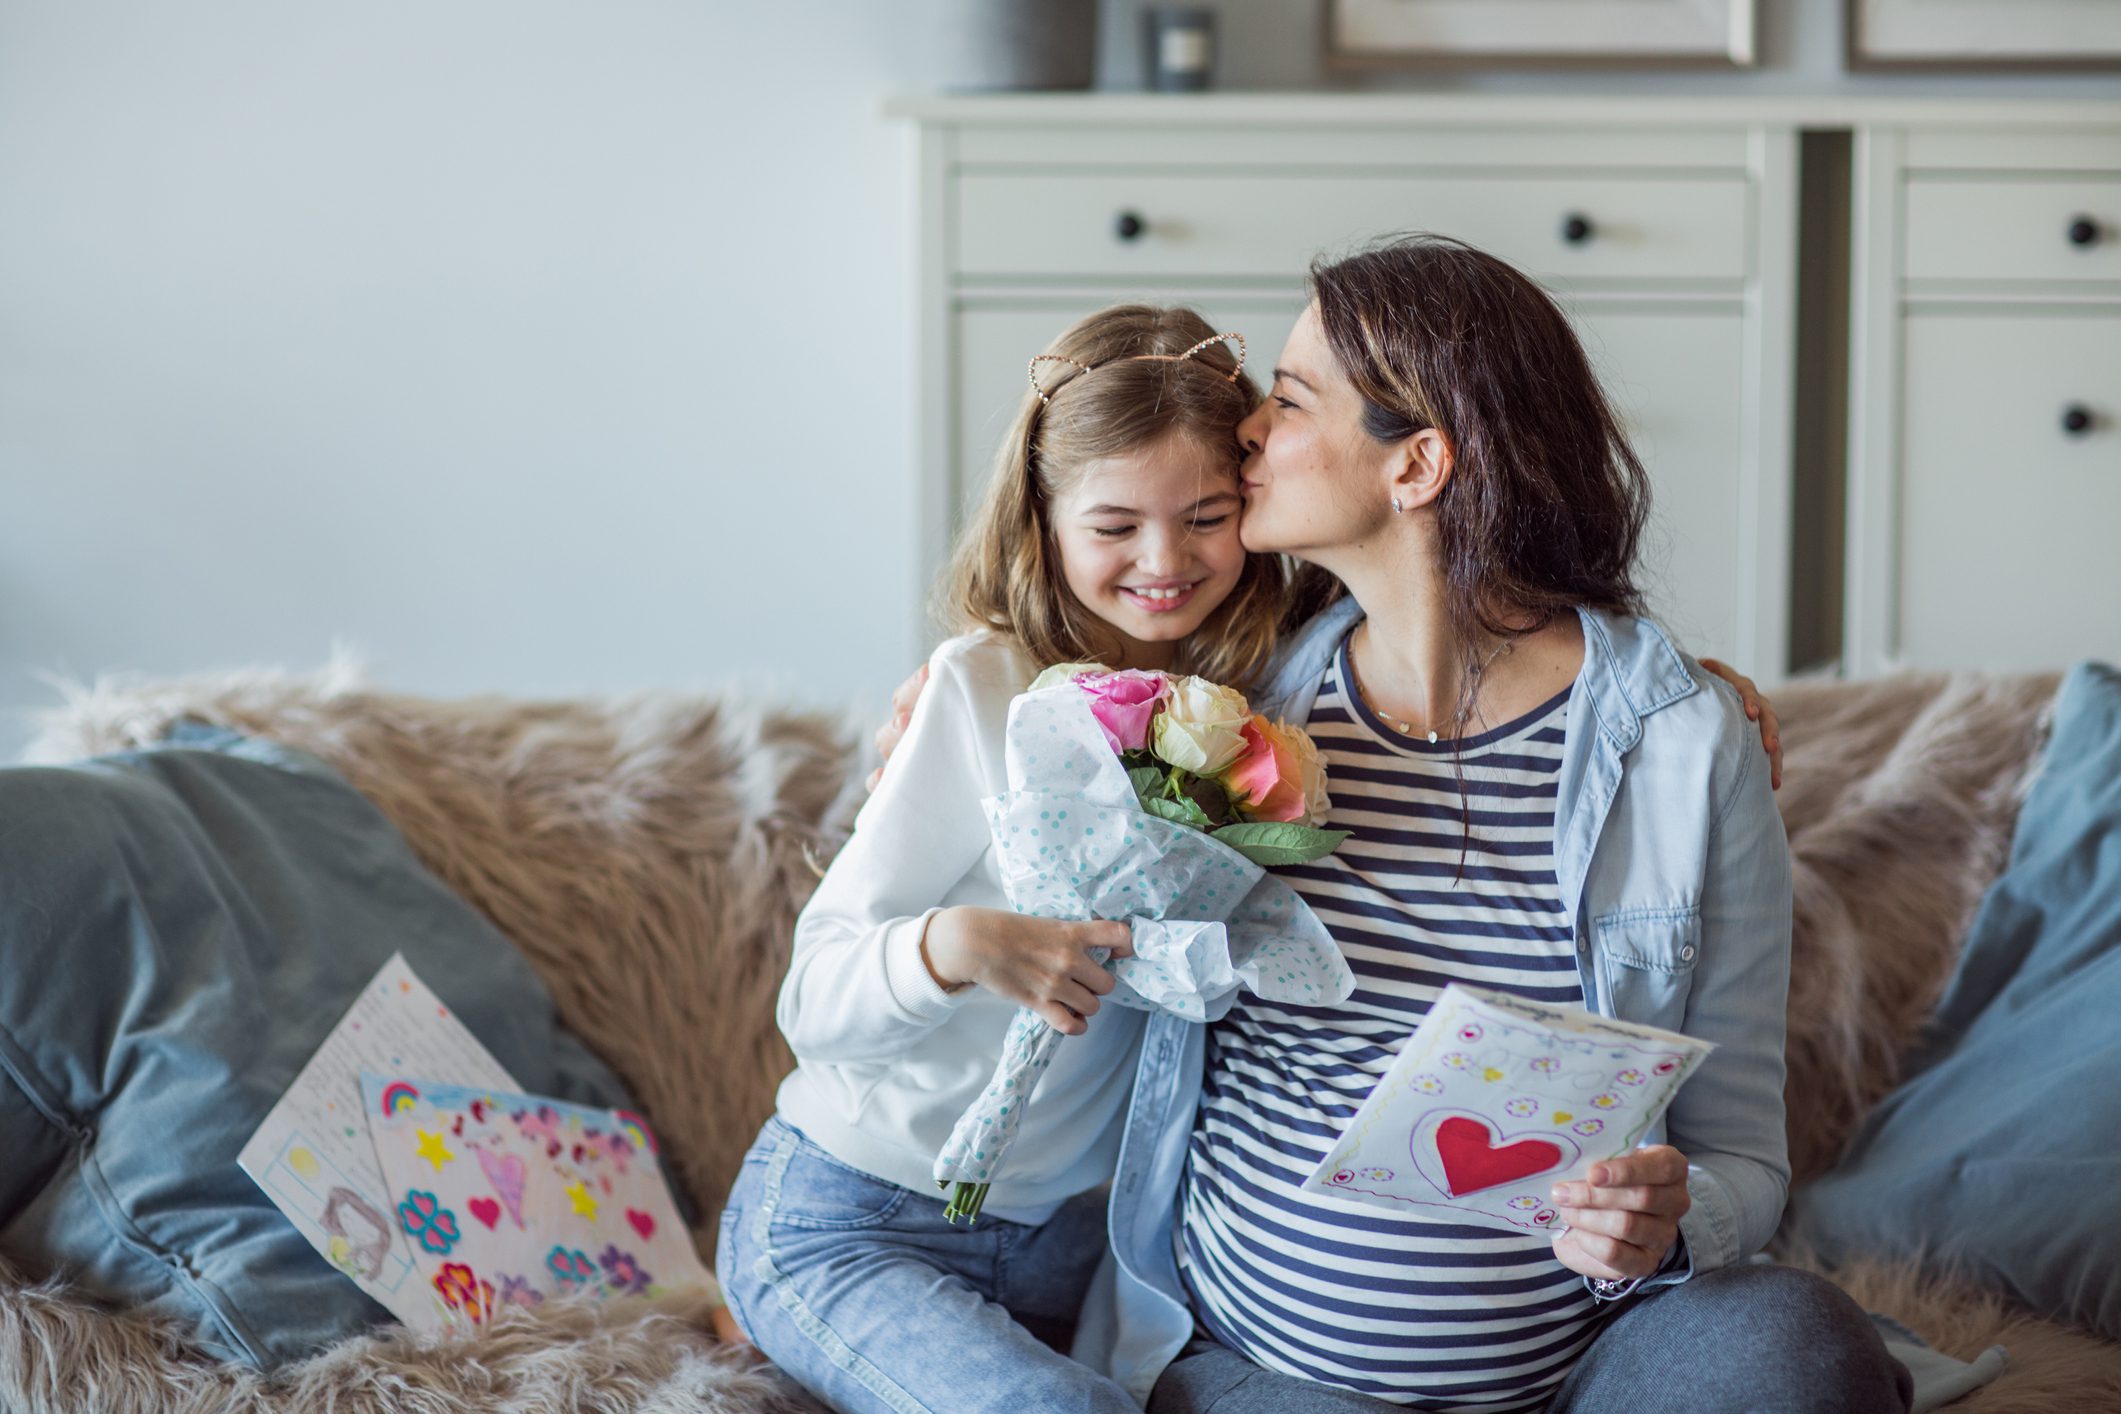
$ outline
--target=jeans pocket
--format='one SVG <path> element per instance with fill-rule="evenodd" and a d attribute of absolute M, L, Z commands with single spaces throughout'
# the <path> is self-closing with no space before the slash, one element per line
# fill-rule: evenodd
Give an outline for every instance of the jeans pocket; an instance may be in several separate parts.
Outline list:
<path fill-rule="evenodd" d="M 806 1139 L 798 1143 L 781 1174 L 774 1201 L 773 1222 L 797 1228 L 823 1230 L 857 1230 L 882 1226 L 897 1212 L 908 1196 L 907 1190 L 837 1160 Z"/>

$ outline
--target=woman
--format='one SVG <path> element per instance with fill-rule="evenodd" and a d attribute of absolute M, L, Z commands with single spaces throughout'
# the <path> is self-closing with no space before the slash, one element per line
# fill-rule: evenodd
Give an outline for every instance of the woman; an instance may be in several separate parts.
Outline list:
<path fill-rule="evenodd" d="M 1151 1020 L 1109 1212 L 1113 1253 L 1075 1349 L 1161 1411 L 1212 1409 L 1905 1409 L 1908 1379 L 1846 1296 L 1803 1273 L 1742 1265 L 1779 1221 L 1788 1179 L 1781 1096 L 1790 917 L 1788 857 L 1766 764 L 1740 707 L 1642 617 L 1633 573 L 1647 484 L 1563 314 L 1535 284 L 1502 262 L 1453 241 L 1415 237 L 1313 269 L 1314 301 L 1283 351 L 1268 401 L 1244 423 L 1247 549 L 1300 558 L 1299 601 L 1311 614 L 1255 702 L 1310 729 L 1326 753 L 1338 827 L 1356 831 L 1338 854 L 1290 875 L 1340 941 L 1359 982 L 1350 1001 L 1328 1009 L 1242 1003 L 1211 1027 Z M 1443 984 L 1476 982 L 1696 1035 L 1718 1048 L 1676 1098 L 1661 1135 L 1555 1194 L 1569 1228 L 1550 1242 L 1467 1225 L 1405 1220 L 1298 1190 Z"/>

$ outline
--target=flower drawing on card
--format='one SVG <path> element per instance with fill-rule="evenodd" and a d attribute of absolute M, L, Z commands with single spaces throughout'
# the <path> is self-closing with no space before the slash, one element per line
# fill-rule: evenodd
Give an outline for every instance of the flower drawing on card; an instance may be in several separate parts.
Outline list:
<path fill-rule="evenodd" d="M 556 1279 L 569 1286 L 583 1286 L 595 1280 L 596 1270 L 586 1255 L 578 1250 L 572 1250 L 556 1244 L 546 1256 L 546 1265 Z"/>
<path fill-rule="evenodd" d="M 545 1295 L 524 1277 L 503 1275 L 499 1299 L 501 1303 L 531 1309 L 542 1304 Z"/>
<path fill-rule="evenodd" d="M 456 1244 L 460 1237 L 454 1214 L 442 1207 L 433 1191 L 409 1190 L 404 1201 L 398 1205 L 399 1219 L 405 1230 L 425 1251 L 436 1254 L 447 1254 Z"/>
<path fill-rule="evenodd" d="M 472 1322 L 482 1321 L 493 1306 L 494 1294 L 491 1284 L 477 1278 L 471 1268 L 461 1263 L 447 1262 L 433 1280 L 433 1285 L 446 1305 Z"/>
<path fill-rule="evenodd" d="M 630 1294 L 641 1294 L 649 1288 L 652 1279 L 632 1253 L 619 1250 L 615 1245 L 607 1244 L 598 1261 L 606 1282 L 613 1290 Z"/>

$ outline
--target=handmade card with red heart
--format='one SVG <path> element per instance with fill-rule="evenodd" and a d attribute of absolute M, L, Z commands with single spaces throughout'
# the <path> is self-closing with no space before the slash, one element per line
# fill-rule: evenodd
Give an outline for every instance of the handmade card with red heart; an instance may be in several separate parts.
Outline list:
<path fill-rule="evenodd" d="M 686 1288 L 715 1290 L 660 1171 L 652 1132 L 638 1116 L 534 1096 L 442 1084 L 411 1077 L 363 1073 L 362 1081 L 371 1137 L 392 1198 L 392 1219 L 412 1250 L 422 1285 L 448 1325 L 479 1324 L 503 1304 L 534 1307 L 557 1296 L 653 1296 Z"/>
<path fill-rule="evenodd" d="M 1524 1229 L 1555 1229 L 1562 1223 L 1548 1196 L 1554 1183 L 1583 1177 L 1593 1163 L 1622 1154 L 1649 1138 L 1680 1086 L 1714 1047 L 1674 1032 L 1601 1018 L 1581 1009 L 1546 1006 L 1492 991 L 1448 985 L 1305 1185 L 1305 1189 L 1396 1210 L 1443 1209 L 1498 1225 Z"/>

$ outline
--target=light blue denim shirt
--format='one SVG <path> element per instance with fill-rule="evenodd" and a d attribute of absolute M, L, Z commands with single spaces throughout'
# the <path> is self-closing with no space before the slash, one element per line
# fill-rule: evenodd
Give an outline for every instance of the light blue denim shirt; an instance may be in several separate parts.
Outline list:
<path fill-rule="evenodd" d="M 1644 1143 L 1669 1142 L 1688 1157 L 1692 1208 L 1680 1223 L 1687 1263 L 1650 1280 L 1659 1285 L 1734 1263 L 1763 1246 L 1781 1219 L 1789 1178 L 1782 1091 L 1792 905 L 1789 856 L 1758 732 L 1730 690 L 1680 651 L 1649 621 L 1584 611 L 1584 663 L 1571 692 L 1556 812 L 1555 866 L 1563 901 L 1572 916 L 1585 1004 L 1602 1015 L 1678 1030 L 1717 1045 Z M 1089 1299 L 1073 1354 L 1119 1381 L 1141 1401 L 1192 1334 L 1193 1324 L 1173 1253 L 1178 1200 L 1202 1085 L 1205 1027 L 1157 1012 L 1146 1035 L 1109 1208 L 1111 1248 Z M 1345 598 L 1313 619 L 1279 655 L 1255 704 L 1270 716 L 1307 722 L 1332 655 L 1362 611 Z"/>

